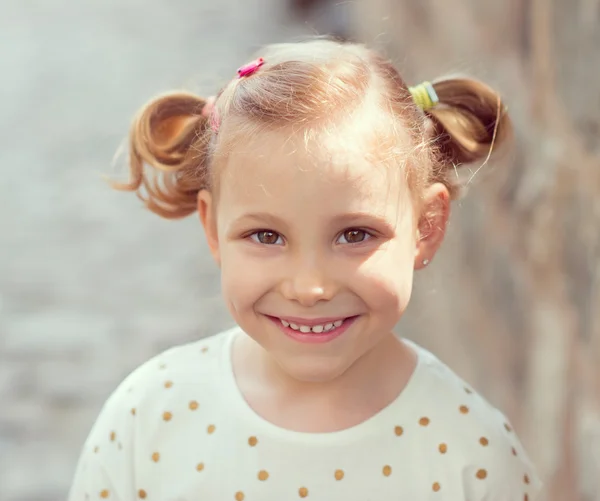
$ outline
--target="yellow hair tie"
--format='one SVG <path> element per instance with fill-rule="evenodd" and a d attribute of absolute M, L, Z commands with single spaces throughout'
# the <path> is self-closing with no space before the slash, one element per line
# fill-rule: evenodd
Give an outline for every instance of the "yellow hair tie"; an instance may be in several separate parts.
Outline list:
<path fill-rule="evenodd" d="M 414 87 L 409 87 L 409 91 L 411 94 L 416 105 L 421 109 L 425 111 L 434 107 L 439 101 L 438 95 L 430 82 L 426 81 Z"/>

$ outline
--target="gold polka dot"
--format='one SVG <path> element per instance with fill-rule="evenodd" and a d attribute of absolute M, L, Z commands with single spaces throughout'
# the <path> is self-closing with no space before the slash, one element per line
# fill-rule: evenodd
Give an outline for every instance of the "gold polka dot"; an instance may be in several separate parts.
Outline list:
<path fill-rule="evenodd" d="M 248 444 L 252 447 L 256 446 L 258 442 L 258 439 L 254 436 L 250 436 L 248 440 Z"/>
<path fill-rule="evenodd" d="M 466 387 L 464 389 L 467 394 L 472 394 L 473 392 L 470 388 Z"/>
<path fill-rule="evenodd" d="M 396 436 L 400 436 L 403 435 L 404 431 L 402 427 L 400 426 L 396 426 L 394 430 Z"/>
<path fill-rule="evenodd" d="M 305 487 L 301 487 L 299 490 L 299 496 L 302 498 L 306 498 L 308 495 L 308 489 Z"/>
<path fill-rule="evenodd" d="M 110 495 L 109 491 L 105 489 L 100 492 L 100 497 L 105 499 L 109 497 Z"/>
<path fill-rule="evenodd" d="M 196 401 L 190 401 L 189 404 L 189 409 L 193 411 L 197 410 L 199 406 L 198 402 Z"/>
<path fill-rule="evenodd" d="M 240 491 L 238 491 L 235 495 L 235 500 L 238 501 L 244 501 L 245 497 L 244 493 Z"/>
<path fill-rule="evenodd" d="M 523 479 L 525 484 L 530 484 L 530 480 L 528 475 L 526 474 L 525 474 Z"/>
<path fill-rule="evenodd" d="M 443 443 L 439 445 L 439 452 L 442 454 L 446 454 L 448 449 L 447 444 Z"/>
<path fill-rule="evenodd" d="M 479 479 L 483 479 L 487 478 L 487 472 L 485 469 L 481 469 L 477 471 L 476 476 Z"/>
<path fill-rule="evenodd" d="M 519 455 L 517 453 L 517 451 L 513 446 L 512 450 L 512 454 L 515 456 Z"/>
<path fill-rule="evenodd" d="M 338 481 L 343 479 L 345 474 L 344 475 L 344 471 L 340 469 L 339 469 L 335 471 L 334 476 L 337 481 L 338 479 Z"/>
<path fill-rule="evenodd" d="M 384 476 L 390 476 L 392 472 L 392 470 L 391 466 L 387 465 L 383 467 L 382 472 Z"/>
<path fill-rule="evenodd" d="M 428 426 L 430 423 L 430 419 L 426 417 L 422 417 L 419 421 L 419 424 L 422 426 Z"/>
<path fill-rule="evenodd" d="M 198 463 L 196 467 L 196 470 L 199 472 L 204 470 L 204 463 L 200 462 L 202 463 Z"/>
<path fill-rule="evenodd" d="M 215 429 L 216 429 L 215 425 L 212 424 L 207 427 L 207 433 L 210 434 L 214 433 Z"/>
<path fill-rule="evenodd" d="M 469 413 L 469 408 L 467 406 L 463 405 L 459 407 L 459 409 L 462 414 L 466 414 Z"/>
<path fill-rule="evenodd" d="M 436 482 L 432 485 L 432 489 L 435 493 L 436 492 L 440 491 L 441 487 L 441 485 L 437 482 Z"/>
<path fill-rule="evenodd" d="M 131 411 L 131 413 L 134 417 L 136 414 L 136 408 L 132 408 Z"/>
<path fill-rule="evenodd" d="M 489 444 L 489 440 L 485 437 L 481 437 L 480 440 L 480 444 L 483 446 L 488 446 Z"/>
<path fill-rule="evenodd" d="M 172 413 L 167 411 L 163 413 L 163 420 L 166 421 L 170 421 L 172 418 Z"/>
<path fill-rule="evenodd" d="M 511 426 L 507 423 L 505 423 L 504 426 L 507 432 L 512 432 L 512 430 Z"/>
<path fill-rule="evenodd" d="M 99 452 L 99 448 L 97 445 L 94 449 L 94 453 L 98 453 Z"/>
<path fill-rule="evenodd" d="M 262 481 L 266 481 L 269 477 L 269 473 L 267 471 L 263 470 L 260 470 L 258 474 L 258 479 Z"/>
<path fill-rule="evenodd" d="M 110 441 L 115 441 L 116 438 L 116 434 L 113 430 L 110 434 Z"/>
<path fill-rule="evenodd" d="M 138 495 L 140 499 L 145 499 L 147 496 L 147 494 L 145 490 L 141 489 L 138 491 Z"/>
<path fill-rule="evenodd" d="M 202 353 L 206 353 L 208 351 L 208 347 L 206 346 L 204 346 L 201 350 Z"/>
<path fill-rule="evenodd" d="M 173 386 L 173 382 L 171 381 L 167 381 L 164 383 L 164 387 L 168 389 L 172 387 Z"/>
<path fill-rule="evenodd" d="M 160 459 L 160 454 L 158 452 L 154 452 L 151 457 L 154 462 L 158 462 Z"/>

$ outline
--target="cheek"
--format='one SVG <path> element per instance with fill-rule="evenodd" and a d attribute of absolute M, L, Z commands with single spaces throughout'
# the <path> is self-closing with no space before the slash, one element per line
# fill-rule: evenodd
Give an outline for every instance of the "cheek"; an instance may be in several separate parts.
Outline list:
<path fill-rule="evenodd" d="M 414 272 L 414 253 L 403 244 L 400 249 L 393 245 L 384 252 L 375 256 L 363 265 L 361 271 L 364 287 L 363 296 L 373 310 L 384 311 L 393 311 L 397 313 L 403 312 L 411 296 Z"/>
<path fill-rule="evenodd" d="M 234 246 L 230 247 L 226 245 L 222 250 L 221 255 L 221 281 L 222 293 L 230 308 L 235 312 L 241 312 L 250 308 L 271 288 L 273 279 L 271 274 L 265 272 L 264 267 L 259 262 L 249 259 L 240 252 L 236 250 Z"/>

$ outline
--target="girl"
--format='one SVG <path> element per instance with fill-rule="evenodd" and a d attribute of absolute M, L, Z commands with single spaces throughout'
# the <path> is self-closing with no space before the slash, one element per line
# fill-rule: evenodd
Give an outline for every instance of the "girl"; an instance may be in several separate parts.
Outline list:
<path fill-rule="evenodd" d="M 451 501 L 534 501 L 542 485 L 508 421 L 430 352 L 391 333 L 409 303 L 414 272 L 430 264 L 444 236 L 451 201 L 457 194 L 456 167 L 485 159 L 510 135 L 509 119 L 496 93 L 484 84 L 466 78 L 447 78 L 409 88 L 390 63 L 361 45 L 319 39 L 266 47 L 258 59 L 244 66 L 213 100 L 181 92 L 156 98 L 141 110 L 130 131 L 131 184 L 116 187 L 139 192 L 148 208 L 164 218 L 180 218 L 198 211 L 212 255 L 221 270 L 223 295 L 237 326 L 229 331 L 162 353 L 133 372 L 107 401 L 83 449 L 70 496 L 71 501 L 91 499 L 173 501 L 288 501 L 304 498 L 316 501 L 446 500 Z M 144 172 L 144 164 L 154 168 L 157 179 Z"/>

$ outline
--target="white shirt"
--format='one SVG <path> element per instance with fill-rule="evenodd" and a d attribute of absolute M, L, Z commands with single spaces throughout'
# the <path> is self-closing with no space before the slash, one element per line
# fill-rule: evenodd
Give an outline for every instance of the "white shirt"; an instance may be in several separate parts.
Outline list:
<path fill-rule="evenodd" d="M 249 407 L 236 385 L 231 362 L 232 339 L 242 331 L 238 327 L 207 339 L 170 349 L 137 368 L 108 399 L 84 446 L 70 494 L 69 501 L 101 500 L 198 501 L 290 501 L 304 498 L 310 501 L 534 501 L 542 486 L 508 420 L 431 353 L 411 342 L 418 354 L 417 367 L 404 391 L 390 405 L 363 423 L 341 431 L 329 433 L 304 433 L 281 429 L 262 418 Z"/>

